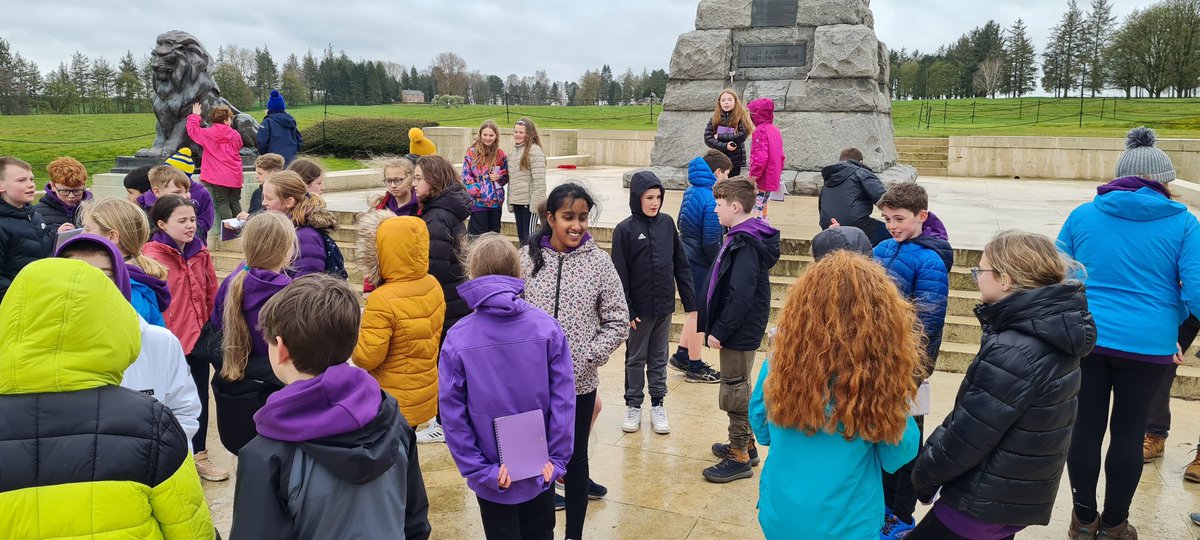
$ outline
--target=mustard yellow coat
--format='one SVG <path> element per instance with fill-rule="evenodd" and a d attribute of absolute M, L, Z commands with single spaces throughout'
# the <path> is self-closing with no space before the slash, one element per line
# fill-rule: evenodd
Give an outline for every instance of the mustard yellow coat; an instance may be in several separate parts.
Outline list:
<path fill-rule="evenodd" d="M 417 217 L 395 217 L 389 212 L 374 212 L 364 215 L 359 224 L 359 261 L 367 280 L 377 286 L 367 300 L 353 362 L 369 372 L 398 403 L 400 410 L 410 425 L 417 426 L 433 418 L 437 412 L 437 360 L 446 307 L 442 290 L 436 279 L 429 274 L 429 235 L 425 223 Z"/>

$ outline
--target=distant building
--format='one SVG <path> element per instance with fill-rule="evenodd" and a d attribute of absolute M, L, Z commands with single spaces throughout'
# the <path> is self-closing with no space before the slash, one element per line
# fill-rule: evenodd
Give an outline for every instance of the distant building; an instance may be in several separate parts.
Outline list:
<path fill-rule="evenodd" d="M 402 103 L 426 103 L 426 98 L 424 92 L 417 90 L 402 90 Z"/>

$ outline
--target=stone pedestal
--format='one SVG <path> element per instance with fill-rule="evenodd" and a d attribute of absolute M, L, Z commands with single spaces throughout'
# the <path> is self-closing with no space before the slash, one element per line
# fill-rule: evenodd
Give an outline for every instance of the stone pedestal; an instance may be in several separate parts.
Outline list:
<path fill-rule="evenodd" d="M 841 150 L 853 146 L 863 151 L 865 164 L 879 173 L 885 183 L 915 182 L 916 169 L 897 163 L 888 86 L 888 49 L 875 35 L 868 0 L 701 0 L 697 10 L 696 30 L 681 35 L 670 61 L 670 79 L 664 100 L 650 167 L 670 189 L 686 188 L 686 164 L 708 150 L 702 136 L 723 88 L 736 89 L 744 103 L 767 96 L 775 101 L 775 123 L 782 133 L 786 158 L 783 185 L 793 194 L 817 194 L 821 182 L 819 169 L 837 161 Z M 625 176 L 627 186 L 632 173 Z"/>
<path fill-rule="evenodd" d="M 126 174 L 141 166 L 164 164 L 166 157 L 158 156 L 118 156 L 115 161 L 115 165 L 110 171 L 111 173 Z M 254 172 L 254 163 L 258 156 L 256 152 L 242 155 L 242 165 L 243 171 Z M 198 166 L 193 174 L 193 178 L 198 178 L 197 174 L 200 172 L 200 166 Z"/>

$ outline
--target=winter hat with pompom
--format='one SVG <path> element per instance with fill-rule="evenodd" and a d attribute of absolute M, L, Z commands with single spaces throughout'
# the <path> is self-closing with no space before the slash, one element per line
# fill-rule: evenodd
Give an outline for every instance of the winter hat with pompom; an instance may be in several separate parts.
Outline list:
<path fill-rule="evenodd" d="M 1176 180 L 1176 174 L 1170 157 L 1164 152 L 1156 147 L 1156 135 L 1153 130 L 1145 127 L 1138 127 L 1129 131 L 1126 142 L 1126 149 L 1119 158 L 1116 167 L 1116 178 L 1135 176 L 1155 181 L 1165 184 Z"/>

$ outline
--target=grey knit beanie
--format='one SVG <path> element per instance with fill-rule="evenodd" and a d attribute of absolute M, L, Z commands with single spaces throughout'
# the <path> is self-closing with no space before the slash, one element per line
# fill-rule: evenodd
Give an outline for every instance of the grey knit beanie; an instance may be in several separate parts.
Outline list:
<path fill-rule="evenodd" d="M 1176 172 L 1169 156 L 1164 152 L 1156 147 L 1156 135 L 1154 131 L 1143 126 L 1130 130 L 1127 136 L 1125 152 L 1119 157 L 1116 168 L 1116 178 L 1136 176 L 1166 184 L 1176 179 Z"/>

